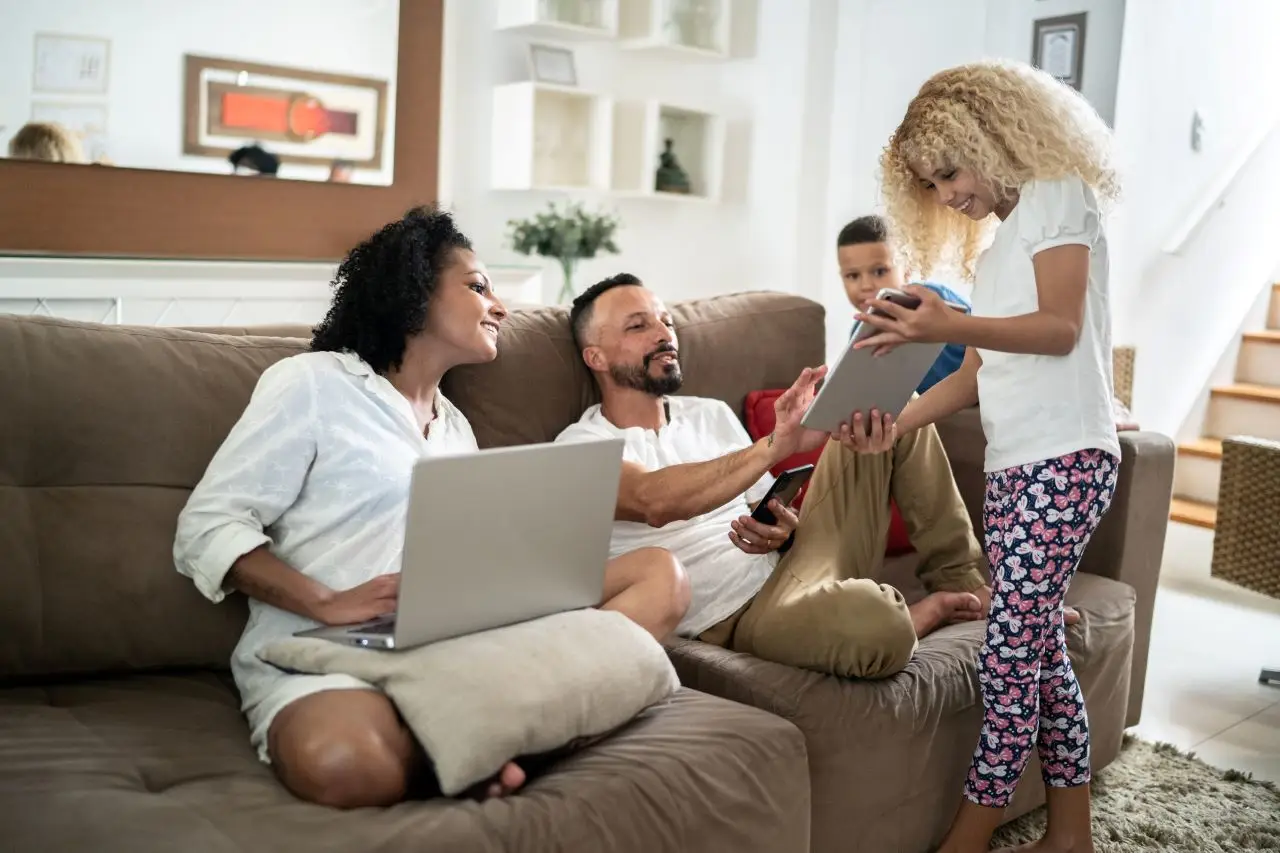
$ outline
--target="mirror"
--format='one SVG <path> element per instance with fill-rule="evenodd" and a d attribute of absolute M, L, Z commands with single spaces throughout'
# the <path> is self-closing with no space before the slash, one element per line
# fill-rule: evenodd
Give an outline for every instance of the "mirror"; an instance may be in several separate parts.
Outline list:
<path fill-rule="evenodd" d="M 0 156 L 143 169 L 388 186 L 392 183 L 399 0 L 184 0 L 179 6 L 168 0 L 0 0 Z"/>

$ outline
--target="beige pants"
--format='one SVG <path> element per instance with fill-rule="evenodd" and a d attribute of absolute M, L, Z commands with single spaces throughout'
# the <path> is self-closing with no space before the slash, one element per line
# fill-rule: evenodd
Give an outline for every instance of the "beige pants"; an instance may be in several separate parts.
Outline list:
<path fill-rule="evenodd" d="M 858 454 L 831 440 L 822 453 L 802 507 L 794 544 L 757 595 L 740 611 L 702 634 L 702 640 L 773 661 L 847 677 L 884 678 L 905 668 L 918 642 L 906 603 L 898 589 L 868 579 L 883 558 L 890 518 L 890 497 L 895 500 L 920 560 L 917 575 L 929 591 L 972 591 L 987 584 L 980 566 L 980 549 L 938 435 L 931 425 L 899 439 L 891 452 L 873 455 Z"/>

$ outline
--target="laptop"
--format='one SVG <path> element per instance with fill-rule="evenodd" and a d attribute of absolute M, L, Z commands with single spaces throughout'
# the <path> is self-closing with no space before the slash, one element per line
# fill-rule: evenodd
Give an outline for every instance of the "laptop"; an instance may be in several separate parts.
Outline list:
<path fill-rule="evenodd" d="M 396 614 L 356 626 L 329 626 L 298 632 L 297 636 L 318 637 L 351 645 L 379 649 L 405 649 L 601 603 L 621 471 L 623 439 L 608 439 L 577 443 L 553 443 L 493 449 L 463 455 L 422 458 L 412 473 Z"/>

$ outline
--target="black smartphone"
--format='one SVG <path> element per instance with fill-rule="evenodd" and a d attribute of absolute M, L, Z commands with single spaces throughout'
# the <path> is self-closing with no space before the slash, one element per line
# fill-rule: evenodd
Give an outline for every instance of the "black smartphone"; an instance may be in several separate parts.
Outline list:
<path fill-rule="evenodd" d="M 815 465 L 809 464 L 784 471 L 777 477 L 767 493 L 750 515 L 754 520 L 762 524 L 773 525 L 777 523 L 777 518 L 769 508 L 769 503 L 775 499 L 788 507 L 796 497 L 813 472 Z"/>

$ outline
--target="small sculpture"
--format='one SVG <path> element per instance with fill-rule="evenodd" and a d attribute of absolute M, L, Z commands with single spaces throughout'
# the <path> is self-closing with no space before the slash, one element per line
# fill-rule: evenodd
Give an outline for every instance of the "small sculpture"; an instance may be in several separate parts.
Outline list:
<path fill-rule="evenodd" d="M 660 192 L 687 194 L 691 192 L 691 185 L 688 175 L 679 164 L 673 151 L 673 140 L 668 138 L 664 140 L 664 150 L 660 156 L 660 165 L 656 172 L 655 189 Z"/>

